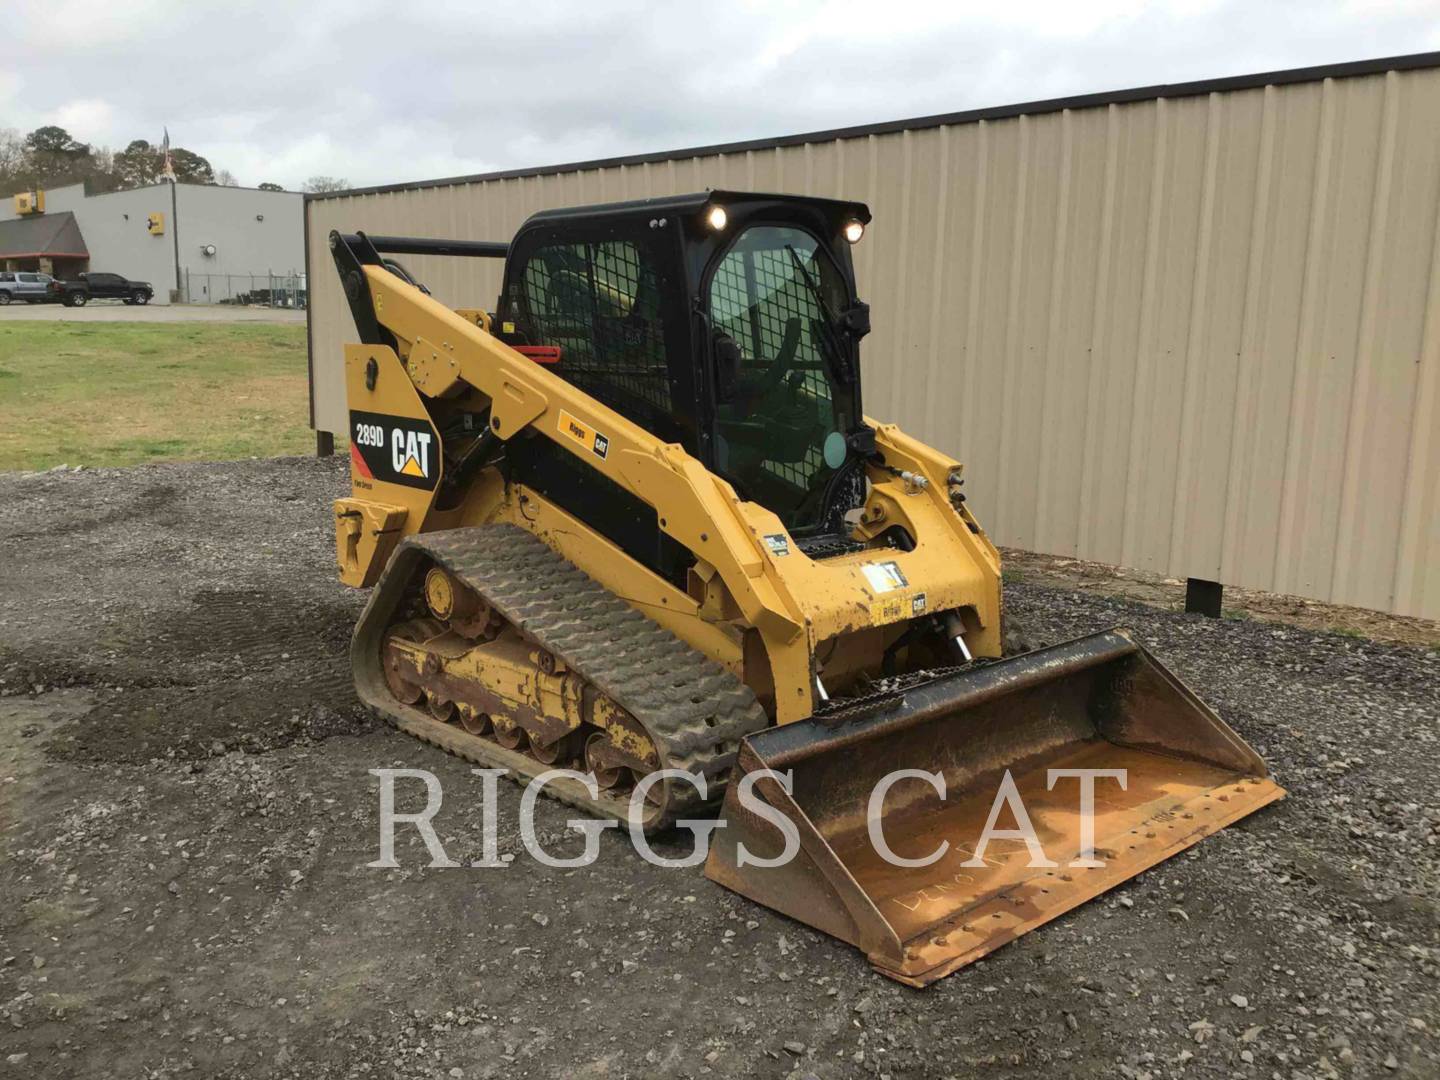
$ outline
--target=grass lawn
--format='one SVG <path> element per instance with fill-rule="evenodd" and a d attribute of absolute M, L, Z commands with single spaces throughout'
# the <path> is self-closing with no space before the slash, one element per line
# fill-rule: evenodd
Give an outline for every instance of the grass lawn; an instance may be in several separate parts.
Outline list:
<path fill-rule="evenodd" d="M 0 470 L 41 469 L 57 465 L 119 466 L 161 460 L 227 459 L 304 453 L 314 448 L 308 425 L 306 342 L 304 325 L 173 323 L 39 322 L 0 323 Z"/>

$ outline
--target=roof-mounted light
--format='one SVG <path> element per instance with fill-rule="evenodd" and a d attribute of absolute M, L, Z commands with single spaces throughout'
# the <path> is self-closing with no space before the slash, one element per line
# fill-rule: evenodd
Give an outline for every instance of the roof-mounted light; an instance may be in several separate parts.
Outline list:
<path fill-rule="evenodd" d="M 727 225 L 728 219 L 727 211 L 723 206 L 716 204 L 710 206 L 705 214 L 705 222 L 710 229 L 717 232 L 723 231 Z"/>
<path fill-rule="evenodd" d="M 846 223 L 843 229 L 843 234 L 846 240 L 852 245 L 858 243 L 864 234 L 865 227 L 864 223 L 856 219 L 852 219 Z"/>

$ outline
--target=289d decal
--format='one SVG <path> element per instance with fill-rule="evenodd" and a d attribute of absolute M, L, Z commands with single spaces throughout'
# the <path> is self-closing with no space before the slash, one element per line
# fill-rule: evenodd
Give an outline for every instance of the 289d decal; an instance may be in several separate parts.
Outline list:
<path fill-rule="evenodd" d="M 427 420 L 352 410 L 350 414 L 351 457 L 353 470 L 358 477 L 429 490 L 433 490 L 438 482 L 440 470 L 440 442 L 434 429 Z"/>

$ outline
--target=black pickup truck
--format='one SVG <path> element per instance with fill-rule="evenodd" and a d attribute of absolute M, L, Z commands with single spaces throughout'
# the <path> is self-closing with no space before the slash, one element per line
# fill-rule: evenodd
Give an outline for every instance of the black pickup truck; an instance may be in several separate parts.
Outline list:
<path fill-rule="evenodd" d="M 154 290 L 150 283 L 130 280 L 117 274 L 100 272 L 81 273 L 76 280 L 50 282 L 50 298 L 61 302 L 67 306 L 82 306 L 93 299 L 118 299 L 127 305 L 146 304 L 153 298 Z"/>

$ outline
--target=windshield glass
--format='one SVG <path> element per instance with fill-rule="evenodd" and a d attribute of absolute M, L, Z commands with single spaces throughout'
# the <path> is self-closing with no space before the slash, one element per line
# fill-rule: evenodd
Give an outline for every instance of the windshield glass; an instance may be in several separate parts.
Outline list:
<path fill-rule="evenodd" d="M 834 371 L 845 368 L 851 343 L 835 327 L 833 318 L 850 304 L 846 282 L 829 254 L 810 233 L 793 227 L 754 225 L 743 231 L 723 256 L 710 282 L 709 303 L 713 329 L 734 341 L 741 359 L 732 394 L 717 404 L 717 466 L 740 490 L 741 496 L 774 511 L 791 530 L 818 523 L 827 484 L 846 460 L 845 434 L 856 426 L 854 388 L 837 382 Z"/>

